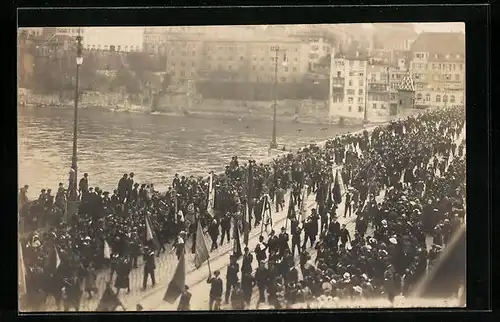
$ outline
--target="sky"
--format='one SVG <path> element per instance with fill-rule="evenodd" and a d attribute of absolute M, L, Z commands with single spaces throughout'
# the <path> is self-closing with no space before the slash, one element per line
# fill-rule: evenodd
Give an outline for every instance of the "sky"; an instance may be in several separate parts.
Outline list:
<path fill-rule="evenodd" d="M 413 23 L 414 31 L 421 32 L 465 32 L 465 24 L 458 22 L 451 22 L 449 23 Z M 285 26 L 283 25 L 271 26 L 266 26 L 262 25 L 260 26 L 231 26 L 233 27 L 244 27 L 248 29 L 254 29 L 263 31 L 267 29 L 282 28 Z M 143 30 L 143 27 L 131 27 L 127 28 L 105 27 L 93 27 L 92 29 L 96 31 L 99 29 L 103 29 L 109 31 L 116 28 L 115 33 L 119 29 L 138 29 Z M 370 29 L 372 24 L 366 23 L 360 24 L 365 28 Z M 228 28 L 229 26 L 217 26 L 216 29 Z M 290 25 L 296 27 L 303 26 L 305 27 L 307 25 Z M 214 26 L 211 27 L 214 28 Z"/>

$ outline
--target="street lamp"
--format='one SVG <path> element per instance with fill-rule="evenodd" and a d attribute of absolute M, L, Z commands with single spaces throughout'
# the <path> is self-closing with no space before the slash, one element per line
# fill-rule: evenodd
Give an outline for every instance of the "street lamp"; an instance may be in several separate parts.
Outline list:
<path fill-rule="evenodd" d="M 273 124 L 272 139 L 270 143 L 270 149 L 277 149 L 278 145 L 276 139 L 276 124 L 277 102 L 277 85 L 278 79 L 277 81 L 278 73 L 278 58 L 279 46 L 275 46 L 275 66 L 274 87 L 274 93 L 273 91 L 274 97 L 273 118 Z M 287 65 L 286 57 L 286 53 L 284 56 L 283 62 L 283 66 Z"/>
<path fill-rule="evenodd" d="M 79 78 L 79 69 L 83 62 L 82 47 L 82 37 L 79 29 L 78 35 L 76 38 L 77 42 L 76 63 L 76 70 L 75 93 L 74 118 L 73 133 L 73 144 L 72 163 L 70 173 L 70 180 L 68 188 L 70 192 L 70 201 L 76 202 L 78 200 L 77 187 L 77 139 L 78 117 Z"/>

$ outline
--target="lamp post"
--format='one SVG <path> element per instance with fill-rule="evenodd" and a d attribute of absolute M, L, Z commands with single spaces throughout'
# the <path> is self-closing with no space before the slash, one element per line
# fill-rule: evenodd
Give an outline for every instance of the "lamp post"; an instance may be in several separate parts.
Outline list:
<path fill-rule="evenodd" d="M 273 97 L 274 95 L 273 117 L 273 124 L 272 139 L 270 143 L 270 149 L 277 149 L 278 145 L 276 139 L 276 124 L 277 102 L 277 87 L 278 79 L 277 81 L 278 75 L 278 58 L 279 46 L 275 46 L 275 67 L 274 84 Z M 286 66 L 286 53 L 283 61 L 283 65 Z"/>
<path fill-rule="evenodd" d="M 82 37 L 79 32 L 78 36 L 76 38 L 77 42 L 76 69 L 75 94 L 74 114 L 73 135 L 73 146 L 72 161 L 70 179 L 70 183 L 68 188 L 70 191 L 70 201 L 75 202 L 78 200 L 77 187 L 77 140 L 78 118 L 79 81 L 79 69 L 83 62 L 82 47 Z"/>

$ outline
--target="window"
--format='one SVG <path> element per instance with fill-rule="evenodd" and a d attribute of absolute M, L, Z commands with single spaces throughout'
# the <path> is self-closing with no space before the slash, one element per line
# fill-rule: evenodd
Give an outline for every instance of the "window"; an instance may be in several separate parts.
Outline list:
<path fill-rule="evenodd" d="M 460 64 L 459 67 L 460 70 L 464 69 L 463 68 L 463 64 Z"/>
<path fill-rule="evenodd" d="M 425 101 L 428 101 L 426 102 L 430 101 L 430 94 L 426 94 L 425 99 Z"/>
<path fill-rule="evenodd" d="M 446 102 L 448 101 L 448 97 L 449 96 L 445 95 L 443 97 L 443 102 L 447 103 Z"/>
<path fill-rule="evenodd" d="M 358 76 L 362 76 L 360 77 L 364 76 L 364 73 L 363 72 L 359 72 Z"/>
<path fill-rule="evenodd" d="M 359 80 L 359 85 L 360 87 L 364 87 L 364 80 Z"/>
<path fill-rule="evenodd" d="M 455 102 L 455 97 L 456 96 L 452 95 L 450 97 L 450 102 L 453 103 Z"/>
<path fill-rule="evenodd" d="M 280 80 L 282 82 L 286 82 L 286 77 L 281 77 Z"/>
<path fill-rule="evenodd" d="M 351 112 L 352 112 L 352 107 L 350 106 L 348 106 L 348 111 Z"/>
<path fill-rule="evenodd" d="M 353 89 L 347 89 L 347 94 L 350 95 L 354 95 L 355 94 L 355 90 Z"/>
<path fill-rule="evenodd" d="M 288 70 L 288 67 L 286 67 L 284 68 L 285 72 L 288 72 L 289 68 Z"/>
<path fill-rule="evenodd" d="M 449 74 L 445 74 L 444 76 L 446 80 L 451 80 L 451 75 Z"/>
<path fill-rule="evenodd" d="M 243 56 L 240 56 L 240 57 L 241 62 L 244 58 Z"/>
<path fill-rule="evenodd" d="M 348 85 L 348 86 L 352 86 L 352 80 L 349 80 Z"/>
<path fill-rule="evenodd" d="M 341 73 L 339 70 L 337 73 L 337 77 L 340 78 L 341 77 Z"/>
<path fill-rule="evenodd" d="M 256 66 L 254 64 L 253 66 L 253 70 L 256 70 Z"/>
<path fill-rule="evenodd" d="M 363 107 L 362 106 L 358 106 L 358 112 L 363 112 Z"/>
<path fill-rule="evenodd" d="M 399 105 L 402 105 L 402 100 L 399 100 Z"/>
<path fill-rule="evenodd" d="M 264 69 L 263 65 L 262 67 L 261 65 L 260 70 L 263 71 Z"/>
<path fill-rule="evenodd" d="M 438 102 L 441 102 L 441 96 L 440 95 L 436 95 L 436 100 L 435 98 L 436 102 L 440 103 Z"/>
<path fill-rule="evenodd" d="M 358 91 L 358 95 L 363 95 L 363 89 L 359 89 Z"/>
<path fill-rule="evenodd" d="M 181 71 L 180 75 L 182 76 L 180 77 L 185 77 L 185 72 L 183 71 Z"/>
<path fill-rule="evenodd" d="M 372 109 L 377 109 L 377 104 L 375 103 L 372 104 Z"/>
<path fill-rule="evenodd" d="M 353 97 L 348 97 L 348 103 L 351 104 L 353 103 Z"/>
<path fill-rule="evenodd" d="M 459 74 L 455 74 L 455 81 L 459 81 L 460 79 L 460 75 Z"/>
<path fill-rule="evenodd" d="M 358 97 L 358 103 L 363 103 L 363 97 Z"/>
<path fill-rule="evenodd" d="M 418 99 L 416 100 L 422 100 L 422 94 L 420 93 L 418 93 L 416 98 Z"/>

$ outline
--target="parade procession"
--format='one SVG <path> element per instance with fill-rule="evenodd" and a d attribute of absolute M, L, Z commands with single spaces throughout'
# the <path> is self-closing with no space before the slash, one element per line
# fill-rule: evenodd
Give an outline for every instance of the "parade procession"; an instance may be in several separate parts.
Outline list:
<path fill-rule="evenodd" d="M 465 108 L 447 106 L 422 112 L 358 131 L 344 134 L 260 161 L 246 160 L 233 156 L 221 174 L 207 168 L 205 177 L 178 173 L 160 189 L 135 169 L 122 169 L 123 175 L 109 192 L 99 188 L 99 179 L 91 173 L 70 174 L 70 183 L 41 189 L 38 198 L 29 198 L 29 183 L 22 183 L 19 193 L 19 265 L 20 309 L 36 311 L 145 311 L 238 310 L 358 307 L 374 302 L 377 307 L 394 306 L 408 298 L 418 298 L 422 282 L 440 262 L 441 254 L 452 246 L 465 229 L 466 212 L 465 193 L 466 171 Z"/>

